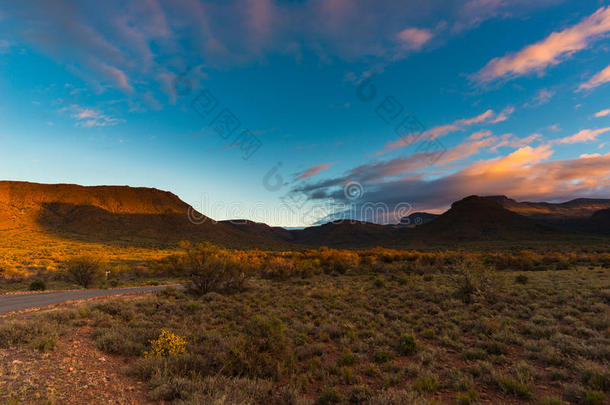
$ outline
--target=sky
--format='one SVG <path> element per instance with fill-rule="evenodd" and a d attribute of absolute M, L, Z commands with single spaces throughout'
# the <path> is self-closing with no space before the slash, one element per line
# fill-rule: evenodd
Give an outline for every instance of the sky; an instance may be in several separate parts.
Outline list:
<path fill-rule="evenodd" d="M 242 0 L 20 1 L 0 0 L 0 167 L 2 179 L 49 183 L 108 184 L 153 187 L 173 192 L 197 210 L 217 220 L 244 218 L 275 225 L 300 227 L 345 217 L 392 224 L 413 211 L 443 212 L 453 202 L 470 195 L 504 195 L 522 201 L 560 202 L 580 197 L 610 198 L 610 3 L 600 0 L 437 0 L 423 1 L 309 0 Z"/>

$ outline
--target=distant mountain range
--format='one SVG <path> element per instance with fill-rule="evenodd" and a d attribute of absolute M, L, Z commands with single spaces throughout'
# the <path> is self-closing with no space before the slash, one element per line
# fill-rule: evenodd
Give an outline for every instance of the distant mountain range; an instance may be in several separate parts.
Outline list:
<path fill-rule="evenodd" d="M 326 246 L 346 248 L 383 246 L 394 247 L 407 247 L 417 243 L 432 246 L 436 244 L 487 241 L 570 240 L 577 235 L 610 233 L 610 199 L 579 199 L 560 204 L 519 202 L 503 196 L 480 197 L 471 196 L 454 203 L 450 209 L 441 215 L 420 212 L 409 215 L 398 224 L 389 226 L 357 221 L 342 221 L 300 229 L 285 229 L 247 220 L 215 221 L 198 213 L 172 193 L 150 188 L 136 188 L 124 186 L 104 186 L 88 187 L 66 184 L 53 185 L 21 182 L 2 181 L 0 185 L 0 232 L 18 232 L 26 235 L 30 232 L 42 232 L 60 237 L 86 241 L 121 242 L 136 244 L 175 245 L 179 240 L 209 241 L 231 247 L 294 248 L 301 246 Z"/>

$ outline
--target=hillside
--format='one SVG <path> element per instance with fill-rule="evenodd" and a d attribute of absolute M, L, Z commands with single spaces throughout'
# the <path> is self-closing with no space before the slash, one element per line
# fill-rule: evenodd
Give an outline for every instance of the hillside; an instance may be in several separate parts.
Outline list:
<path fill-rule="evenodd" d="M 121 242 L 137 244 L 174 245 L 180 240 L 209 241 L 229 246 L 269 246 L 271 242 L 258 235 L 247 235 L 239 230 L 224 224 L 217 223 L 193 211 L 191 207 L 172 193 L 151 188 L 136 188 L 125 186 L 84 186 L 64 184 L 42 184 L 22 182 L 2 181 L 0 185 L 0 232 L 39 233 L 90 242 Z M 190 212 L 197 221 L 192 221 L 188 218 Z"/>
<path fill-rule="evenodd" d="M 589 232 L 598 233 L 603 234 L 610 235 L 610 209 L 604 209 L 596 212 L 588 219 L 584 225 L 583 230 Z"/>
<path fill-rule="evenodd" d="M 581 198 L 561 203 L 533 202 L 519 202 L 505 196 L 487 196 L 486 198 L 494 201 L 509 210 L 525 216 L 543 220 L 554 223 L 566 223 L 572 220 L 591 217 L 597 211 L 610 208 L 610 199 L 595 199 Z"/>
<path fill-rule="evenodd" d="M 404 226 L 418 226 L 429 222 L 433 220 L 439 216 L 438 214 L 434 214 L 425 212 L 416 212 L 405 217 L 401 218 L 399 225 Z"/>
<path fill-rule="evenodd" d="M 490 199 L 477 196 L 471 196 L 452 204 L 451 209 L 430 222 L 417 227 L 414 231 L 418 238 L 429 240 L 461 241 L 512 240 L 534 240 L 541 237 L 550 238 L 562 237 L 563 232 L 548 224 L 522 216 L 506 209 Z"/>
<path fill-rule="evenodd" d="M 291 231 L 295 243 L 306 245 L 315 246 L 344 247 L 344 248 L 357 247 L 368 247 L 383 244 L 391 240 L 393 236 L 397 234 L 397 230 L 391 227 L 366 222 L 345 220 L 346 221 L 339 221 L 331 222 L 318 226 L 309 227 L 302 230 L 297 230 Z"/>

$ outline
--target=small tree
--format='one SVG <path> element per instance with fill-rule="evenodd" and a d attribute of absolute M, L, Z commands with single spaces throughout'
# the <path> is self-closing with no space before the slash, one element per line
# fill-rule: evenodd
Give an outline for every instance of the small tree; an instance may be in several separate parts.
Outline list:
<path fill-rule="evenodd" d="M 101 266 L 98 260 L 90 257 L 79 257 L 70 260 L 65 263 L 65 271 L 69 280 L 85 288 L 88 288 L 102 277 L 102 273 Z"/>
<path fill-rule="evenodd" d="M 471 304 L 477 300 L 483 299 L 489 301 L 494 301 L 501 280 L 494 271 L 480 260 L 473 258 L 463 258 L 458 264 L 452 276 L 457 288 L 455 292 L 457 297 L 467 304 Z"/>
<path fill-rule="evenodd" d="M 233 290 L 242 290 L 250 274 L 249 267 L 237 253 L 222 249 L 209 243 L 205 243 L 192 247 L 186 244 L 181 246 L 186 250 L 185 254 L 169 257 L 165 261 L 173 274 L 188 277 L 191 289 L 200 294 L 205 294 L 212 291 Z"/>

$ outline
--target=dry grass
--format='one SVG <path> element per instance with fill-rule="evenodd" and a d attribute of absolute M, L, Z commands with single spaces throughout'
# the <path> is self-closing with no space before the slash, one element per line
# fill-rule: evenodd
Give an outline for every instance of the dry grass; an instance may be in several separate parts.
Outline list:
<path fill-rule="evenodd" d="M 304 257 L 288 267 L 297 269 L 308 261 L 321 261 L 312 274 L 299 271 L 277 278 L 253 278 L 246 290 L 225 295 L 212 292 L 199 297 L 171 289 L 138 301 L 116 300 L 80 308 L 78 319 L 65 318 L 61 324 L 85 323 L 93 327 L 92 335 L 101 351 L 132 357 L 129 373 L 150 385 L 149 399 L 193 403 L 321 403 L 401 404 L 438 402 L 443 403 L 606 403 L 610 388 L 610 321 L 610 272 L 600 267 L 587 268 L 573 263 L 572 269 L 529 272 L 493 271 L 483 278 L 469 277 L 466 285 L 476 287 L 468 300 L 463 298 L 464 277 L 455 276 L 472 270 L 470 265 L 458 261 L 448 265 L 451 254 L 437 255 L 433 264 L 427 254 L 403 253 L 405 262 L 377 255 L 374 264 L 364 264 L 371 253 L 358 252 L 358 265 L 335 268 L 328 251 L 268 256 L 269 263 L 298 254 Z M 186 354 L 153 358 L 143 356 L 164 328 L 187 340 Z M 264 260 L 259 268 L 264 276 L 270 274 Z M 352 260 L 354 252 L 339 252 Z"/>

